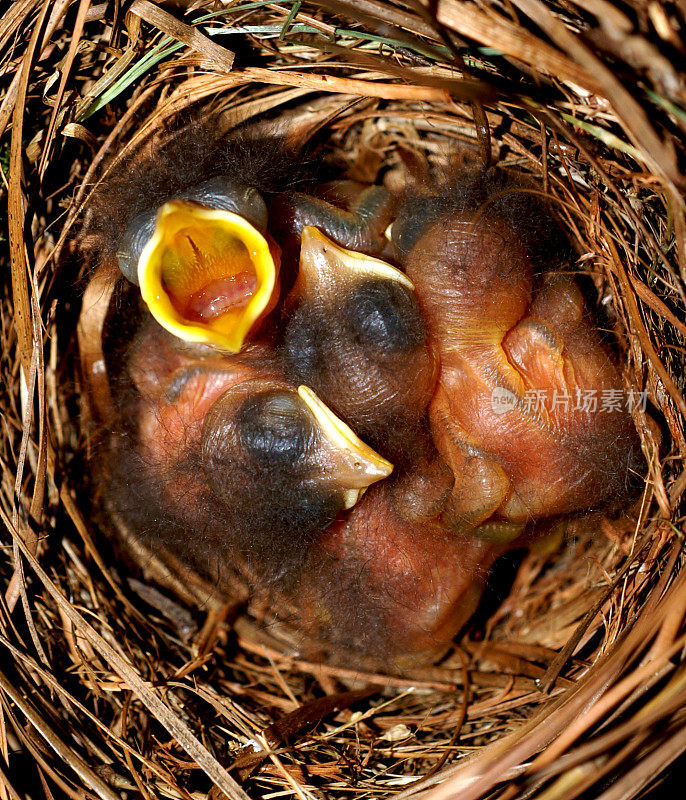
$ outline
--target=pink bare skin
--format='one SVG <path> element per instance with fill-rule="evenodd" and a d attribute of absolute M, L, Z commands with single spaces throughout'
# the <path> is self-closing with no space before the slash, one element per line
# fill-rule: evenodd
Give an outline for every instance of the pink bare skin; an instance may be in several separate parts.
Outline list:
<path fill-rule="evenodd" d="M 300 633 L 306 655 L 396 672 L 439 659 L 475 610 L 495 559 L 521 542 L 536 521 L 591 508 L 627 493 L 627 475 L 639 465 L 636 435 L 625 407 L 604 414 L 577 403 L 588 392 L 622 394 L 622 382 L 588 314 L 578 285 L 536 249 L 552 219 L 520 216 L 516 200 L 501 199 L 508 181 L 490 184 L 474 176 L 422 205 L 410 197 L 392 228 L 401 263 L 414 286 L 376 274 L 323 269 L 308 283 L 295 278 L 303 225 L 318 225 L 340 244 L 379 254 L 388 246 L 383 235 L 398 200 L 379 188 L 340 182 L 318 196 L 293 192 L 276 196 L 269 186 L 268 229 L 287 252 L 281 277 L 287 296 L 236 356 L 179 341 L 144 314 L 110 383 L 118 415 L 107 438 L 103 491 L 116 522 L 177 571 L 200 575 L 208 596 L 251 598 L 271 604 L 272 615 Z M 395 464 L 395 474 L 367 490 L 351 508 L 350 485 L 341 483 L 345 467 L 299 404 L 297 385 L 309 385 L 362 439 Z M 204 321 L 241 298 L 241 282 L 219 279 L 197 294 L 184 312 Z M 538 393 L 556 404 L 533 408 L 528 399 Z"/>
<path fill-rule="evenodd" d="M 397 672 L 435 661 L 445 653 L 455 636 L 475 611 L 492 565 L 498 556 L 508 549 L 507 545 L 452 531 L 435 519 L 410 519 L 404 511 L 413 509 L 412 495 L 421 476 L 418 470 L 397 479 L 391 479 L 371 488 L 356 507 L 322 534 L 304 567 L 298 598 L 300 624 L 310 636 L 306 652 L 319 657 L 323 654 L 335 661 Z M 452 480 L 445 472 L 442 476 L 443 488 L 449 490 Z"/>
<path fill-rule="evenodd" d="M 296 388 L 281 377 L 267 344 L 253 341 L 237 355 L 221 354 L 203 345 L 185 345 L 147 318 L 128 347 L 117 400 L 121 413 L 119 433 L 108 438 L 106 501 L 115 516 L 134 539 L 138 539 L 164 563 L 182 563 L 205 579 L 208 595 L 235 596 L 234 585 L 251 585 L 257 592 L 294 583 L 315 537 L 369 485 L 389 473 L 391 466 L 354 438 L 347 438 L 322 417 L 318 417 Z"/>
<path fill-rule="evenodd" d="M 533 274 L 541 269 L 532 261 L 515 225 L 494 213 L 471 211 L 433 219 L 407 256 L 404 266 L 416 289 L 441 366 L 438 388 L 428 408 L 434 442 L 455 475 L 455 488 L 443 514 L 443 522 L 457 530 L 472 530 L 493 516 L 515 524 L 592 507 L 624 493 L 627 472 L 638 463 L 636 434 L 625 406 L 603 413 L 584 408 L 578 401 L 589 389 L 599 398 L 610 392 L 623 397 L 621 380 L 585 310 L 583 297 L 572 279 L 563 273 Z M 506 410 L 493 404 L 494 393 L 506 393 Z M 531 402 L 534 395 L 545 398 L 541 408 Z"/>
<path fill-rule="evenodd" d="M 144 463 L 151 480 L 163 490 L 165 502 L 181 516 L 193 517 L 193 510 L 205 490 L 204 475 L 179 467 L 185 453 L 201 450 L 204 419 L 212 405 L 231 387 L 258 377 L 276 377 L 274 371 L 269 369 L 269 358 L 263 347 L 258 345 L 249 346 L 240 356 L 228 356 L 202 346 L 184 346 L 152 321 L 145 336 L 139 336 L 130 353 L 128 372 L 138 396 L 136 411 L 137 448 L 144 457 Z"/>

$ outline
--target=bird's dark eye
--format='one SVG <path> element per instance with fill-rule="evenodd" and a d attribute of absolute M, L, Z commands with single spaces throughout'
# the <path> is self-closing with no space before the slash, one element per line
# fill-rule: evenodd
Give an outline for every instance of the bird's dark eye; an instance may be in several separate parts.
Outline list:
<path fill-rule="evenodd" d="M 374 279 L 361 284 L 347 301 L 344 311 L 346 322 L 354 338 L 366 349 L 372 349 L 381 353 L 392 353 L 414 349 L 424 341 L 424 325 L 420 310 L 414 295 L 402 284 L 389 280 Z"/>
<path fill-rule="evenodd" d="M 261 394 L 251 398 L 242 406 L 237 415 L 237 430 L 241 445 L 254 461 L 263 466 L 273 466 L 283 464 L 294 464 L 311 448 L 314 435 L 312 422 L 297 395 L 283 391 L 278 391 Z"/>

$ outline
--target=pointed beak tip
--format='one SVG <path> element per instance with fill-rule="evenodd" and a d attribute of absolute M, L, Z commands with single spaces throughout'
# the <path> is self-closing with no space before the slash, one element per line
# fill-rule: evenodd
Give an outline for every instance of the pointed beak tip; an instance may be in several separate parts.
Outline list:
<path fill-rule="evenodd" d="M 394 465 L 378 453 L 363 443 L 364 449 L 360 449 L 361 460 L 359 466 L 360 471 L 365 473 L 367 476 L 375 481 L 381 480 L 389 476 L 393 471 Z"/>
<path fill-rule="evenodd" d="M 307 270 L 316 281 L 319 272 L 336 275 L 338 280 L 359 280 L 365 278 L 374 278 L 393 281 L 402 285 L 414 293 L 415 286 L 405 273 L 385 261 L 360 251 L 345 248 L 338 244 L 317 228 L 312 226 L 305 226 L 301 232 L 300 268 Z"/>
<path fill-rule="evenodd" d="M 313 415 L 321 432 L 331 446 L 336 452 L 340 461 L 341 477 L 346 480 L 350 489 L 364 488 L 389 476 L 393 470 L 394 465 L 361 440 L 349 426 L 342 420 L 307 386 L 301 384 L 298 388 L 298 393 Z"/>
<path fill-rule="evenodd" d="M 305 239 L 314 238 L 321 235 L 319 231 L 315 226 L 307 225 L 303 227 L 301 234 L 301 239 Z"/>
<path fill-rule="evenodd" d="M 314 252 L 317 253 L 329 247 L 337 251 L 339 249 L 337 245 L 316 227 L 308 225 L 302 229 L 300 240 L 301 257 L 306 254 Z"/>

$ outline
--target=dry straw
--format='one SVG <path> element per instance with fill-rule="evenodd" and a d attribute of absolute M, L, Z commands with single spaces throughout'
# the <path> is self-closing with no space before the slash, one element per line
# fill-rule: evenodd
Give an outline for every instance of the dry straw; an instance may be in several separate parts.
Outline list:
<path fill-rule="evenodd" d="M 2 100 L 0 106 L 3 248 L 1 426 L 2 589 L 0 614 L 0 798 L 35 797 L 246 798 L 513 798 L 618 800 L 637 796 L 686 749 L 686 581 L 681 550 L 684 530 L 686 231 L 683 166 L 686 101 L 683 0 L 475 0 L 441 0 L 430 9 L 418 0 L 359 0 L 154 3 L 149 0 L 15 0 L 0 23 Z M 635 503 L 612 516 L 597 514 L 570 523 L 561 547 L 527 555 L 516 572 L 512 589 L 462 638 L 444 664 L 414 674 L 389 678 L 299 662 L 280 654 L 249 620 L 203 622 L 203 614 L 141 582 L 130 580 L 93 523 L 84 478 L 90 442 L 81 427 L 74 337 L 83 283 L 73 237 L 93 186 L 119 159 L 160 134 L 176 115 L 198 106 L 223 113 L 226 123 L 282 115 L 325 128 L 332 147 L 364 179 L 396 163 L 399 141 L 436 163 L 460 147 L 530 172 L 558 202 L 579 251 L 578 269 L 590 275 L 625 363 L 626 390 L 647 391 L 648 409 L 635 415 L 648 465 L 644 489 Z"/>

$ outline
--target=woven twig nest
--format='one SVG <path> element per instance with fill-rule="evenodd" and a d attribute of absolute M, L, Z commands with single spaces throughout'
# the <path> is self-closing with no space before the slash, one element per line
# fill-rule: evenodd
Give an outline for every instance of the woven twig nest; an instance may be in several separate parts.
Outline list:
<path fill-rule="evenodd" d="M 686 590 L 681 569 L 686 403 L 683 396 L 686 288 L 683 150 L 686 92 L 678 64 L 686 18 L 677 3 L 559 5 L 530 0 L 509 4 L 442 1 L 431 13 L 419 4 L 338 1 L 320 4 L 160 4 L 139 0 L 129 4 L 15 2 L 1 23 L 5 93 L 0 107 L 1 161 L 8 206 L 6 290 L 3 296 L 2 517 L 4 521 L 0 740 L 3 796 L 192 797 L 450 797 L 627 798 L 637 796 L 686 749 L 684 666 Z M 502 563 L 485 604 L 441 664 L 396 677 L 304 662 L 282 653 L 251 618 L 219 621 L 132 573 L 99 529 L 89 479 L 93 443 L 83 422 L 75 333 L 86 279 L 77 237 L 93 186 L 133 154 L 162 140 L 172 124 L 219 113 L 225 125 L 280 120 L 321 128 L 328 154 L 363 182 L 398 166 L 400 143 L 438 169 L 456 152 L 522 170 L 554 200 L 578 255 L 576 267 L 594 284 L 600 313 L 623 363 L 625 389 L 643 399 L 633 411 L 647 465 L 643 489 L 621 508 L 576 517 L 565 525 L 561 541 Z"/>

